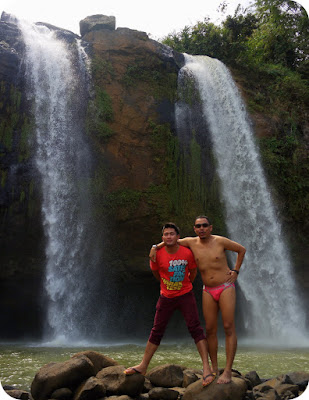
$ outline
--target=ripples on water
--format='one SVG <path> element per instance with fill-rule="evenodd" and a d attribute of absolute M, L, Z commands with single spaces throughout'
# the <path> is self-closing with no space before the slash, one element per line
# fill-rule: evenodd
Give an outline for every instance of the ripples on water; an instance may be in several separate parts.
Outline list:
<path fill-rule="evenodd" d="M 82 347 L 45 347 L 14 345 L 0 345 L 0 380 L 3 385 L 14 385 L 25 390 L 29 390 L 32 381 L 36 372 L 44 365 L 50 362 L 60 362 L 68 360 L 72 355 L 80 351 L 89 350 L 95 350 L 112 358 L 122 365 L 127 367 L 136 364 L 141 360 L 144 350 L 145 344 L 139 345 L 125 345 Z M 246 347 L 239 347 L 237 351 L 233 367 L 244 374 L 255 369 L 261 378 L 268 378 L 292 371 L 304 371 L 309 372 L 309 349 L 257 349 Z M 162 344 L 156 353 L 151 363 L 149 369 L 161 364 L 173 363 L 195 368 L 201 368 L 201 362 L 195 346 L 191 343 L 182 343 L 178 345 L 172 344 Z M 219 363 L 219 367 L 223 367 L 225 363 L 225 355 L 224 348 L 221 346 L 218 353 Z"/>

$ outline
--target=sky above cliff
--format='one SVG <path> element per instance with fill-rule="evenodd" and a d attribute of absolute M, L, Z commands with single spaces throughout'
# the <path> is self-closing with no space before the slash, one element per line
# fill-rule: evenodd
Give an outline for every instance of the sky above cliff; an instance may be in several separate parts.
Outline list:
<path fill-rule="evenodd" d="M 159 39 L 173 32 L 179 32 L 187 25 L 191 26 L 198 21 L 202 21 L 206 16 L 210 17 L 212 22 L 219 24 L 222 18 L 222 14 L 217 11 L 220 4 L 224 0 L 192 0 L 184 2 L 173 0 L 158 0 L 154 1 L 148 0 L 96 0 L 76 1 L 68 0 L 55 0 L 48 2 L 40 0 L 1 0 L 0 5 L 0 12 L 4 11 L 13 14 L 20 19 L 24 19 L 33 22 L 46 22 L 71 31 L 80 35 L 79 26 L 79 22 L 86 17 L 95 14 L 111 15 L 116 17 L 116 27 L 125 27 L 146 32 L 154 39 Z M 226 15 L 233 15 L 238 3 L 245 7 L 250 4 L 250 0 L 227 0 L 228 7 Z M 308 10 L 309 0 L 301 0 L 300 3 Z"/>

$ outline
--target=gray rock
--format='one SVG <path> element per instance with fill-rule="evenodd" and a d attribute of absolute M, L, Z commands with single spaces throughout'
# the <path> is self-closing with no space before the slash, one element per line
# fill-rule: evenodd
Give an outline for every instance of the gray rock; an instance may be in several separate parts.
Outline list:
<path fill-rule="evenodd" d="M 73 397 L 73 392 L 68 388 L 61 388 L 56 390 L 51 394 L 51 398 L 56 400 L 59 399 L 63 400 L 70 399 Z"/>
<path fill-rule="evenodd" d="M 13 398 L 23 400 L 29 400 L 30 398 L 30 394 L 28 392 L 21 390 L 15 389 L 11 389 L 13 390 L 6 390 L 6 393 Z"/>
<path fill-rule="evenodd" d="M 290 378 L 291 382 L 297 385 L 303 384 L 306 381 L 308 385 L 309 377 L 309 373 L 307 372 L 298 371 L 294 372 L 290 372 L 286 374 Z"/>
<path fill-rule="evenodd" d="M 157 388 L 153 388 L 148 394 L 149 394 L 149 398 L 153 400 L 175 400 L 178 398 L 179 394 L 179 392 L 170 388 L 160 387 L 155 387 Z"/>
<path fill-rule="evenodd" d="M 84 19 L 80 21 L 80 32 L 81 36 L 83 36 L 87 33 L 94 30 L 108 29 L 109 30 L 115 30 L 116 20 L 114 16 L 107 16 L 99 14 L 100 15 L 95 15 L 89 16 Z"/>
<path fill-rule="evenodd" d="M 94 367 L 91 361 L 86 356 L 80 356 L 61 363 L 50 363 L 42 367 L 35 376 L 31 386 L 31 393 L 34 399 L 35 400 L 47 400 L 54 391 L 61 388 L 67 387 L 75 389 L 81 382 L 87 379 L 94 374 Z"/>
<path fill-rule="evenodd" d="M 183 371 L 183 387 L 187 387 L 191 384 L 195 382 L 202 377 L 202 371 L 197 372 L 197 370 L 189 369 L 187 369 Z"/>
<path fill-rule="evenodd" d="M 111 358 L 100 353 L 95 351 L 87 350 L 89 351 L 85 351 L 77 353 L 72 356 L 72 358 L 78 357 L 81 355 L 88 357 L 93 364 L 95 373 L 95 375 L 102 369 L 111 366 L 115 366 L 120 364 Z"/>
<path fill-rule="evenodd" d="M 150 381 L 146 376 L 145 378 L 143 392 L 147 393 L 148 392 L 154 387 Z"/>
<path fill-rule="evenodd" d="M 203 388 L 202 383 L 202 379 L 192 384 L 187 388 L 182 400 L 243 400 L 245 396 L 247 389 L 247 385 L 244 379 L 241 379 L 237 377 L 232 377 L 232 381 L 227 384 L 217 384 L 217 378 L 207 387 Z"/>
<path fill-rule="evenodd" d="M 299 392 L 299 388 L 297 385 L 289 384 L 280 384 L 276 389 L 277 392 L 279 396 L 283 399 L 289 398 L 294 398 L 298 396 Z M 291 393 L 294 396 L 292 397 L 291 397 Z"/>
<path fill-rule="evenodd" d="M 165 365 L 159 366 L 150 370 L 147 376 L 152 384 L 159 387 L 168 387 L 183 386 L 184 373 L 183 372 L 184 368 L 178 365 L 172 364 Z"/>
<path fill-rule="evenodd" d="M 106 388 L 103 382 L 97 378 L 95 377 L 90 377 L 87 381 L 81 384 L 76 391 L 74 395 L 74 400 L 93 400 L 101 398 L 105 396 L 106 392 Z"/>
<path fill-rule="evenodd" d="M 96 376 L 99 379 L 105 384 L 106 388 L 107 395 L 123 395 L 125 394 L 134 397 L 138 396 L 143 390 L 145 377 L 140 374 L 135 374 L 128 376 L 124 374 L 125 367 L 120 365 L 118 366 L 113 366 L 107 367 L 101 370 Z"/>
<path fill-rule="evenodd" d="M 262 399 L 260 398 L 267 400 L 280 400 L 280 396 L 278 394 L 276 390 L 272 385 L 268 385 L 267 382 L 265 382 L 253 388 L 253 395 L 255 399 L 257 398 Z"/>
<path fill-rule="evenodd" d="M 261 384 L 261 380 L 259 376 L 256 371 L 249 371 L 245 376 L 246 380 L 247 379 L 251 382 L 252 386 L 253 387 L 258 385 Z"/>
<path fill-rule="evenodd" d="M 137 400 L 148 400 L 149 398 L 149 394 L 147 393 L 143 393 L 139 395 L 136 399 Z"/>

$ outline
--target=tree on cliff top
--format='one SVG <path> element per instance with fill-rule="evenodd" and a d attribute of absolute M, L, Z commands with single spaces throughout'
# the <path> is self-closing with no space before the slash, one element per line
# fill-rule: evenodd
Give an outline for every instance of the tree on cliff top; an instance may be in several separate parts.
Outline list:
<path fill-rule="evenodd" d="M 301 5 L 293 1 L 287 0 L 256 0 L 251 7 L 244 9 L 238 6 L 233 16 L 229 15 L 218 27 L 207 18 L 191 27 L 186 26 L 181 32 L 169 34 L 162 42 L 178 51 L 193 54 L 207 55 L 217 58 L 230 65 L 251 66 L 265 64 L 279 64 L 292 70 L 297 70 L 306 76 L 309 56 L 309 22 L 307 13 Z"/>
<path fill-rule="evenodd" d="M 273 63 L 280 64 L 293 70 L 297 69 L 304 63 L 308 62 L 309 54 L 309 23 L 308 16 L 304 8 L 299 4 L 293 1 L 271 0 L 256 0 L 255 4 L 258 21 L 258 28 L 254 30 L 247 43 L 247 47 L 250 58 L 257 63 Z"/>

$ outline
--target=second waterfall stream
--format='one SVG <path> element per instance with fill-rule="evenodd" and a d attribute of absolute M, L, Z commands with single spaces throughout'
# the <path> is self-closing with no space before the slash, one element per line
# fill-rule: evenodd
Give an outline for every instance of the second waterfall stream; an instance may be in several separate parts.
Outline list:
<path fill-rule="evenodd" d="M 226 224 L 230 238 L 244 245 L 247 249 L 245 260 L 239 276 L 239 283 L 245 298 L 245 304 L 241 304 L 245 326 L 246 335 L 257 341 L 269 338 L 271 343 L 296 345 L 305 342 L 305 312 L 293 276 L 293 268 L 280 223 L 277 217 L 261 164 L 258 147 L 255 142 L 254 135 L 246 109 L 237 87 L 227 67 L 221 61 L 205 56 L 195 56 L 185 55 L 186 62 L 179 75 L 179 86 L 181 87 L 186 79 L 193 79 L 198 89 L 204 119 L 209 130 L 221 186 L 220 190 L 226 211 Z M 187 113 L 192 114 L 192 110 L 180 102 L 176 108 L 176 119 L 179 131 Z M 190 115 L 187 119 L 195 116 Z"/>

